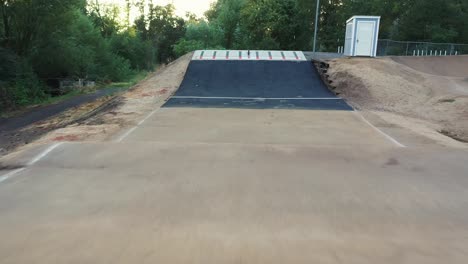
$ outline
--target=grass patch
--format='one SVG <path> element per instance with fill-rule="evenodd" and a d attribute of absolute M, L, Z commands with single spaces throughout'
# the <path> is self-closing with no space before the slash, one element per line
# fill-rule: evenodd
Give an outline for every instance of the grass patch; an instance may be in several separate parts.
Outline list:
<path fill-rule="evenodd" d="M 139 82 L 144 79 L 148 76 L 149 72 L 145 71 L 142 71 L 135 74 L 126 82 L 117 82 L 105 85 L 102 85 L 102 87 L 109 88 L 117 88 L 128 89 L 130 88 Z"/>
<path fill-rule="evenodd" d="M 76 96 L 88 93 L 88 92 L 82 89 L 76 89 L 78 90 L 73 90 L 65 94 L 58 96 L 51 96 L 47 98 L 41 102 L 35 105 L 36 106 L 40 106 L 54 104 L 68 99 Z"/>

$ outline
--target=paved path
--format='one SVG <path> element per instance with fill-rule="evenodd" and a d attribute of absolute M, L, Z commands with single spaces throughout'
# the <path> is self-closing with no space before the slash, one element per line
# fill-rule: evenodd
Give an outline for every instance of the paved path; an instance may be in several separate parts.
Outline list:
<path fill-rule="evenodd" d="M 114 94 L 123 90 L 122 88 L 104 88 L 93 93 L 80 95 L 76 96 L 54 104 L 32 108 L 18 116 L 7 118 L 0 118 L 0 157 L 16 147 L 26 143 L 29 143 L 50 131 L 50 129 L 38 129 L 26 131 L 24 129 L 36 123 L 41 122 L 64 112 L 71 109 L 87 103 L 92 102 L 102 97 Z"/>
<path fill-rule="evenodd" d="M 170 108 L 154 110 L 135 127 L 123 133 L 113 142 L 91 143 L 66 143 L 38 150 L 30 157 L 18 157 L 14 160 L 35 160 L 32 164 L 0 183 L 0 263 L 306 263 L 412 263 L 466 263 L 468 238 L 468 151 L 431 146 L 402 148 L 352 111 L 319 111 L 283 109 Z"/>

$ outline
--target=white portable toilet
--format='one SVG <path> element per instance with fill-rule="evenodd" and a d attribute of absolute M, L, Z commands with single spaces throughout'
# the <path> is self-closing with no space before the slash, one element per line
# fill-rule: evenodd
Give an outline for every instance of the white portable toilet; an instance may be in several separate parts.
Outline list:
<path fill-rule="evenodd" d="M 380 23 L 380 16 L 354 16 L 348 20 L 346 26 L 346 31 L 345 46 L 344 55 L 349 56 L 357 56 L 376 57 L 379 31 Z"/>

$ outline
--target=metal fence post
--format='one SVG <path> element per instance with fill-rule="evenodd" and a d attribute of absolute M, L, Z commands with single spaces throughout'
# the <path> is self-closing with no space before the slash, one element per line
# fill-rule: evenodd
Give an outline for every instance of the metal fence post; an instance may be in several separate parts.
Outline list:
<path fill-rule="evenodd" d="M 380 39 L 378 43 L 379 56 L 444 56 L 460 55 L 468 52 L 468 44 L 441 43 L 423 42 L 399 41 L 395 41 L 387 39 Z"/>
<path fill-rule="evenodd" d="M 316 14 L 315 21 L 314 38 L 313 47 L 313 51 L 315 54 L 316 50 L 317 39 L 318 31 L 319 14 L 320 12 L 320 0 L 317 0 Z"/>

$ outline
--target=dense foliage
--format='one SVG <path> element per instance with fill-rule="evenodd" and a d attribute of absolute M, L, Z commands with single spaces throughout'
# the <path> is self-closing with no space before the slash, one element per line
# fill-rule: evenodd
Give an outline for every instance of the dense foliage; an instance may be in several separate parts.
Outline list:
<path fill-rule="evenodd" d="M 312 45 L 316 2 L 312 0 L 219 0 L 214 2 L 202 19 L 190 14 L 183 18 L 176 16 L 173 5 L 159 6 L 152 0 L 126 0 L 126 6 L 103 4 L 98 0 L 0 0 L 0 109 L 33 103 L 48 96 L 48 79 L 79 78 L 102 81 L 120 81 L 141 70 L 151 70 L 156 64 L 168 62 L 190 51 L 198 49 L 283 49 L 310 50 Z M 468 43 L 468 0 L 322 0 L 318 44 L 321 51 L 332 51 L 344 43 L 345 20 L 354 15 L 381 15 L 382 21 L 380 37 L 398 40 Z M 135 12 L 139 13 L 132 22 Z"/>
<path fill-rule="evenodd" d="M 206 14 L 206 20 L 193 20 L 188 22 L 187 35 L 175 46 L 178 54 L 195 49 L 219 47 L 243 49 L 287 49 L 310 50 L 312 46 L 314 22 L 316 6 L 316 0 L 217 0 Z M 437 42 L 468 43 L 468 0 L 321 0 L 321 9 L 318 41 L 320 50 L 325 51 L 334 51 L 337 47 L 344 44 L 345 24 L 346 20 L 354 15 L 373 15 L 382 16 L 380 38 L 399 40 Z"/>
<path fill-rule="evenodd" d="M 38 102 L 50 96 L 51 84 L 57 85 L 58 81 L 64 79 L 83 79 L 107 82 L 126 80 L 139 71 L 153 69 L 155 65 L 173 60 L 176 56 L 173 45 L 185 35 L 185 20 L 176 16 L 172 5 L 164 6 L 153 5 L 151 1 L 128 1 L 127 9 L 115 4 L 103 4 L 97 0 L 88 1 L 82 0 L 0 0 L 0 110 Z M 130 21 L 131 8 L 137 8 L 141 11 L 135 21 Z M 122 18 L 122 14 L 128 14 L 126 20 Z"/>

